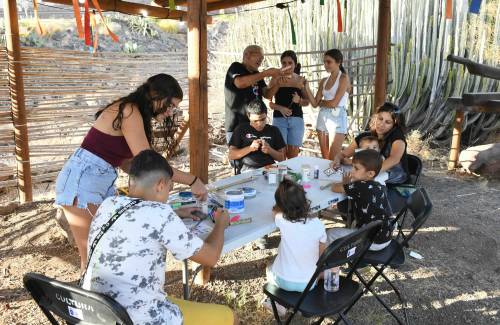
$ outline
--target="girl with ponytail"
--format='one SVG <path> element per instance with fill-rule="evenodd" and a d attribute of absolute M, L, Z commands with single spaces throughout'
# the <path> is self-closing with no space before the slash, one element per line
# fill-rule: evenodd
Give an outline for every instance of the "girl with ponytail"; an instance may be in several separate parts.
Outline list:
<path fill-rule="evenodd" d="M 348 101 L 348 90 L 350 87 L 350 81 L 343 66 L 343 54 L 337 49 L 332 49 L 325 52 L 324 57 L 324 65 L 325 69 L 330 75 L 320 81 L 317 93 L 313 95 L 308 83 L 306 82 L 305 92 L 313 107 L 320 107 L 320 111 L 318 115 L 316 128 L 317 130 L 322 156 L 325 159 L 333 159 L 340 151 L 346 134 L 348 125 L 346 108 Z M 330 136 L 334 137 L 330 145 Z"/>
<path fill-rule="evenodd" d="M 114 196 L 116 191 L 114 185 L 117 175 L 116 167 L 119 167 L 127 173 L 130 160 L 143 150 L 150 149 L 154 146 L 154 139 L 152 123 L 153 119 L 162 125 L 160 129 L 167 144 L 172 141 L 173 119 L 179 104 L 183 97 L 183 92 L 179 84 L 172 76 L 165 74 L 159 74 L 151 77 L 133 92 L 112 102 L 95 114 L 96 121 L 84 139 L 80 147 L 76 150 L 65 164 L 59 174 L 56 181 L 56 195 L 55 204 L 62 208 L 69 224 L 79 251 L 82 271 L 87 260 L 87 242 L 90 223 L 99 206 L 107 197 Z M 196 177 L 175 169 L 172 180 L 184 184 L 190 185 L 194 195 L 203 200 L 207 198 L 207 191 L 205 185 Z"/>
<path fill-rule="evenodd" d="M 278 82 L 280 87 L 274 96 L 274 102 L 270 101 L 270 108 L 274 110 L 273 117 L 273 125 L 279 128 L 284 140 L 287 145 L 286 154 L 286 158 L 292 158 L 298 156 L 300 147 L 302 144 L 304 133 L 304 124 L 302 107 L 309 105 L 309 101 L 305 97 L 303 92 L 304 86 L 304 79 L 299 76 L 301 66 L 298 62 L 296 52 L 289 50 L 283 52 L 280 59 L 282 68 L 290 67 L 294 72 L 290 78 L 272 79 L 270 86 Z"/>

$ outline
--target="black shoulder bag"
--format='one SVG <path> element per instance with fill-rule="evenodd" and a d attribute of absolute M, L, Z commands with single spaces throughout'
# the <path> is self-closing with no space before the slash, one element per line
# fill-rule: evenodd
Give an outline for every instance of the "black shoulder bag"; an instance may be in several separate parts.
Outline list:
<path fill-rule="evenodd" d="M 99 232 L 94 239 L 91 245 L 89 253 L 87 259 L 87 264 L 85 269 L 80 279 L 79 283 L 80 287 L 83 285 L 84 278 L 86 274 L 88 268 L 95 248 L 102 237 L 105 233 L 123 213 L 130 208 L 142 201 L 141 199 L 134 199 L 127 204 L 117 209 L 110 219 L 102 226 Z"/>

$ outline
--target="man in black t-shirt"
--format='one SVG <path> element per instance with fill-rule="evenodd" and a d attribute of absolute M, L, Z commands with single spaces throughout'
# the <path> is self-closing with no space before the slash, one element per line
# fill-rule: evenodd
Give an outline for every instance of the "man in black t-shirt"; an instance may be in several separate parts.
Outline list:
<path fill-rule="evenodd" d="M 235 129 L 229 142 L 229 159 L 234 160 L 241 159 L 243 163 L 243 170 L 256 169 L 285 159 L 285 151 L 286 145 L 278 128 L 274 126 L 267 124 L 267 110 L 263 109 L 260 100 L 256 99 L 246 105 L 247 116 L 250 122 L 239 124 Z"/>
<path fill-rule="evenodd" d="M 272 68 L 267 69 L 261 72 L 258 70 L 262 63 L 264 57 L 262 48 L 256 45 L 250 45 L 244 50 L 242 63 L 236 62 L 232 63 L 228 70 L 226 75 L 224 88 L 225 102 L 225 121 L 226 137 L 228 144 L 232 133 L 239 124 L 243 122 L 248 122 L 248 118 L 246 115 L 245 108 L 248 103 L 256 99 L 260 100 L 263 109 L 267 110 L 262 98 L 272 99 L 281 84 L 276 82 L 272 87 L 268 87 L 264 80 L 265 77 L 278 77 L 292 74 L 290 67 L 282 69 Z"/>

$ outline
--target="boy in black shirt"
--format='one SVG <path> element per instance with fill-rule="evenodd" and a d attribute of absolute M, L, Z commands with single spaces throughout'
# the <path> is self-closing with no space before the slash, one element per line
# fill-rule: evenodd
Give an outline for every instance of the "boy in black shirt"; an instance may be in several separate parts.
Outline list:
<path fill-rule="evenodd" d="M 229 159 L 233 160 L 242 159 L 243 165 L 242 170 L 256 169 L 285 159 L 285 151 L 286 145 L 278 128 L 274 126 L 267 124 L 267 114 L 259 99 L 250 102 L 246 107 L 247 115 L 250 123 L 243 123 L 237 126 L 233 133 L 229 143 Z"/>
<path fill-rule="evenodd" d="M 279 89 L 280 83 L 276 83 L 272 86 L 268 87 L 264 80 L 265 77 L 280 77 L 290 76 L 294 72 L 287 68 L 282 69 L 274 68 L 270 68 L 260 72 L 258 70 L 263 61 L 264 57 L 262 48 L 256 45 L 251 45 L 244 49 L 242 62 L 233 62 L 227 71 L 224 85 L 225 105 L 225 125 L 227 140 L 228 143 L 235 128 L 242 122 L 249 122 L 245 110 L 246 105 L 252 100 L 259 99 L 263 108 L 267 110 L 262 98 L 272 99 L 277 90 Z"/>
<path fill-rule="evenodd" d="M 377 151 L 371 149 L 367 149 L 355 153 L 352 160 L 353 167 L 351 173 L 344 179 L 342 183 L 332 184 L 332 191 L 339 193 L 344 193 L 352 200 L 355 219 L 355 227 L 359 228 L 373 221 L 379 220 L 383 221 L 382 229 L 376 236 L 369 250 L 380 250 L 388 246 L 391 240 L 392 230 L 390 223 L 390 218 L 392 214 L 387 197 L 386 187 L 378 182 L 374 180 L 382 166 L 383 160 L 381 156 Z M 331 242 L 354 231 L 354 229 L 332 228 L 328 233 L 328 239 Z"/>

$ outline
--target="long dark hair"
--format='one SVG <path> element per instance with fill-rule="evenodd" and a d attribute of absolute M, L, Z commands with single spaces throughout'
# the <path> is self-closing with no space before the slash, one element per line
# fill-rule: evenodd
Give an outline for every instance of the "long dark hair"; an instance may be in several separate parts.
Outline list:
<path fill-rule="evenodd" d="M 310 201 L 306 197 L 305 191 L 302 186 L 288 179 L 284 179 L 279 185 L 275 193 L 275 198 L 276 204 L 274 208 L 276 210 L 283 213 L 284 218 L 292 222 L 298 222 L 300 221 L 305 223 L 309 215 Z"/>
<path fill-rule="evenodd" d="M 336 49 L 330 49 L 324 53 L 324 56 L 328 56 L 335 60 L 339 65 L 340 70 L 342 73 L 346 73 L 346 71 L 343 66 L 342 64 L 343 62 L 343 56 L 340 50 Z"/>
<path fill-rule="evenodd" d="M 298 76 L 300 74 L 301 66 L 301 65 L 298 61 L 296 53 L 292 50 L 286 50 L 281 54 L 280 61 L 284 59 L 285 57 L 289 57 L 294 61 L 295 65 L 294 74 L 295 72 Z"/>
<path fill-rule="evenodd" d="M 126 96 L 120 98 L 107 105 L 106 107 L 96 112 L 95 117 L 97 119 L 103 111 L 114 104 L 119 103 L 117 116 L 113 121 L 113 129 L 117 130 L 121 129 L 123 117 L 123 112 L 127 104 L 131 104 L 138 108 L 143 120 L 144 129 L 149 145 L 154 146 L 154 140 L 152 124 L 152 119 L 159 114 L 165 112 L 174 97 L 182 100 L 183 96 L 183 92 L 179 84 L 175 78 L 170 75 L 161 73 L 151 77 L 133 92 Z M 172 132 L 175 125 L 174 117 L 165 118 L 161 127 L 166 144 L 168 145 L 172 139 Z M 162 109 L 156 112 L 154 110 L 153 104 L 155 100 L 161 100 L 166 98 L 166 102 Z"/>

